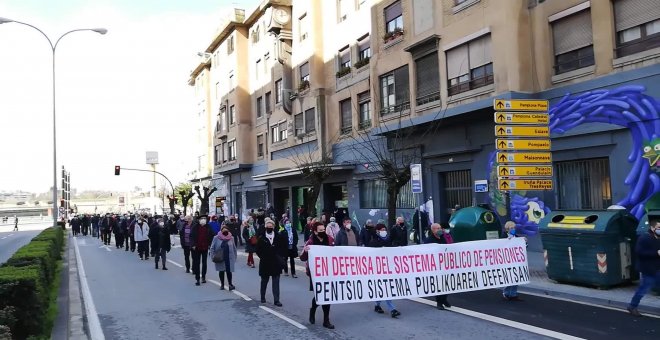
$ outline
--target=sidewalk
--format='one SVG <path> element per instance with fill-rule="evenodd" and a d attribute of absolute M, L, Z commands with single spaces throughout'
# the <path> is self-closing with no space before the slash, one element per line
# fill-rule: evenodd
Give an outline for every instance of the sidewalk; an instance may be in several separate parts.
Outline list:
<path fill-rule="evenodd" d="M 625 310 L 629 303 L 637 287 L 637 281 L 632 285 L 614 287 L 608 290 L 565 284 L 561 284 L 549 279 L 546 274 L 543 253 L 529 251 L 528 255 L 531 283 L 527 285 L 523 285 L 518 288 L 520 292 L 554 297 L 568 300 L 600 305 Z M 660 315 L 660 296 L 649 293 L 643 298 L 639 307 L 640 312 L 649 314 Z"/>

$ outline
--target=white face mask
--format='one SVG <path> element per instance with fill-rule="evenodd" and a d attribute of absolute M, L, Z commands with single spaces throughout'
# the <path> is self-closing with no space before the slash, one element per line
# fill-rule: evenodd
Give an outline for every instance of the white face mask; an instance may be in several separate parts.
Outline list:
<path fill-rule="evenodd" d="M 387 231 L 379 231 L 378 234 L 380 237 L 385 238 L 387 235 Z"/>
<path fill-rule="evenodd" d="M 161 226 L 164 226 L 164 222 L 159 222 L 160 227 Z"/>
<path fill-rule="evenodd" d="M 199 221 L 200 225 L 205 225 L 207 221 L 205 220 L 207 219 L 200 219 Z"/>
<path fill-rule="evenodd" d="M 351 222 L 350 224 L 349 222 L 346 226 L 347 229 L 350 229 L 352 226 Z"/>
<path fill-rule="evenodd" d="M 660 228 L 656 229 L 654 230 L 656 231 L 654 231 L 656 235 L 660 236 Z"/>

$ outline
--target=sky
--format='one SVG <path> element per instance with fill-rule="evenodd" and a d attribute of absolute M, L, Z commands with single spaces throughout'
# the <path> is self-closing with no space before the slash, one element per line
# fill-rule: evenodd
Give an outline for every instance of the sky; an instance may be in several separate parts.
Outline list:
<path fill-rule="evenodd" d="M 36 26 L 48 35 L 53 42 L 68 30 L 83 28 L 107 28 L 106 36 L 89 31 L 75 32 L 63 38 L 56 49 L 56 94 L 58 186 L 62 164 L 71 174 L 71 185 L 78 190 L 106 190 L 127 191 L 136 186 L 146 188 L 151 187 L 152 175 L 147 173 L 122 171 L 121 176 L 114 176 L 114 166 L 147 169 L 145 161 L 147 151 L 159 152 L 158 170 L 168 176 L 174 185 L 185 180 L 188 173 L 196 168 L 194 144 L 195 133 L 194 122 L 196 109 L 192 89 L 187 83 L 191 71 L 201 61 L 197 53 L 204 50 L 220 24 L 223 16 L 230 8 L 243 8 L 250 12 L 259 1 L 252 0 L 0 0 L 0 16 Z M 35 30 L 27 26 L 14 23 L 0 24 L 0 191 L 47 192 L 53 183 L 52 53 L 46 39 Z"/>

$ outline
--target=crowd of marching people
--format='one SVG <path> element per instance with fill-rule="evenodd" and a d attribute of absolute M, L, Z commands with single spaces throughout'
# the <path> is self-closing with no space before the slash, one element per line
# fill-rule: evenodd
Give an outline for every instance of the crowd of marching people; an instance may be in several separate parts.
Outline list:
<path fill-rule="evenodd" d="M 233 273 L 236 268 L 238 249 L 244 249 L 247 256 L 247 267 L 255 268 L 255 252 L 259 260 L 258 269 L 261 303 L 266 303 L 266 295 L 270 283 L 274 306 L 282 306 L 280 298 L 280 275 L 297 278 L 295 262 L 296 257 L 305 263 L 308 259 L 308 251 L 311 245 L 326 246 L 360 246 L 377 248 L 407 246 L 409 242 L 421 243 L 452 244 L 453 240 L 447 223 L 429 223 L 420 242 L 414 228 L 408 228 L 403 217 L 397 217 L 395 225 L 388 227 L 384 220 L 373 221 L 369 218 L 361 229 L 353 224 L 353 220 L 345 214 L 323 214 L 319 218 L 307 215 L 299 209 L 300 225 L 294 227 L 287 212 L 277 217 L 272 208 L 268 206 L 268 210 L 251 211 L 241 220 L 238 215 L 223 217 L 196 214 L 184 216 L 173 214 L 166 216 L 152 216 L 148 214 L 85 214 L 74 216 L 70 223 L 74 236 L 89 235 L 98 238 L 107 246 L 111 246 L 111 237 L 114 236 L 115 248 L 137 253 L 140 260 L 146 261 L 153 257 L 155 269 L 167 270 L 167 256 L 175 242 L 176 235 L 183 251 L 185 272 L 194 275 L 196 287 L 206 283 L 209 258 L 218 274 L 221 290 L 234 290 Z M 392 319 L 402 315 L 391 300 L 377 301 L 373 307 L 374 312 L 384 314 L 386 308 Z M 324 328 L 335 329 L 330 320 L 330 305 L 322 305 Z M 437 308 L 441 310 L 451 307 L 447 295 L 438 295 L 436 299 Z M 315 324 L 318 305 L 313 297 L 309 312 L 309 323 Z M 515 287 L 506 287 L 503 296 L 506 300 L 518 299 Z M 506 224 L 505 236 L 515 237 L 515 224 Z M 308 264 L 306 270 L 311 292 L 312 282 Z M 302 250 L 298 246 L 300 233 L 303 237 Z"/>

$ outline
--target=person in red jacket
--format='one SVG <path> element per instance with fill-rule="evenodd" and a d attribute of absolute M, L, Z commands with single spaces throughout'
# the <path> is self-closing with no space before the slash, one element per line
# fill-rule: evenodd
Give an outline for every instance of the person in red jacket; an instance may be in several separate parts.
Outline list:
<path fill-rule="evenodd" d="M 214 235 L 211 228 L 207 223 L 208 216 L 202 215 L 199 218 L 197 223 L 193 225 L 190 235 L 190 239 L 192 252 L 193 272 L 195 274 L 196 284 L 198 287 L 200 284 L 200 276 L 202 283 L 206 283 L 206 279 L 208 251 L 210 247 Z M 200 263 L 201 265 L 201 272 L 200 269 Z"/>

